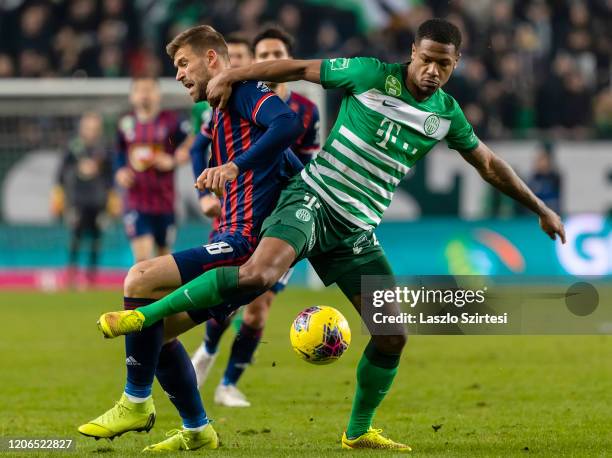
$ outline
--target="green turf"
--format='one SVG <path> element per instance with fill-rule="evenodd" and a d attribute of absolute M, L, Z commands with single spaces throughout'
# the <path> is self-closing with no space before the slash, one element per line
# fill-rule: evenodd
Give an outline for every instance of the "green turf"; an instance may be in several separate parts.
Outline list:
<path fill-rule="evenodd" d="M 612 449 L 610 396 L 612 392 L 612 338 L 603 336 L 583 337 L 452 337 L 418 336 L 410 338 L 396 382 L 375 419 L 375 426 L 384 428 L 391 437 L 412 444 L 415 456 L 526 456 L 603 456 Z M 247 371 L 240 386 L 254 405 L 248 409 L 219 408 L 212 403 L 212 394 L 227 357 L 230 335 L 225 336 L 219 360 L 202 395 L 223 444 L 214 456 L 346 456 L 339 448 L 339 439 L 347 421 L 354 385 L 354 368 L 367 339 L 360 332 L 358 317 L 335 289 L 318 292 L 291 290 L 281 295 L 274 307 L 254 366 Z M 151 434 L 131 433 L 111 442 L 79 437 L 76 427 L 110 407 L 121 394 L 125 372 L 122 340 L 104 341 L 96 330 L 95 321 L 100 312 L 118 307 L 121 295 L 104 292 L 52 294 L 27 293 L 11 294 L 1 293 L 2 331 L 0 342 L 0 437 L 15 436 L 38 437 L 61 436 L 77 440 L 78 455 L 136 456 L 145 445 L 163 439 L 165 431 L 179 426 L 178 416 L 157 384 L 154 391 L 158 412 L 158 422 Z M 289 323 L 301 308 L 318 303 L 334 305 L 345 312 L 353 329 L 353 343 L 344 358 L 330 366 L 312 366 L 297 359 L 288 344 Z M 200 343 L 201 328 L 184 336 L 185 346 L 191 351 Z M 28 453 L 23 456 L 49 456 L 43 453 Z M 381 455 L 367 452 L 357 456 Z"/>

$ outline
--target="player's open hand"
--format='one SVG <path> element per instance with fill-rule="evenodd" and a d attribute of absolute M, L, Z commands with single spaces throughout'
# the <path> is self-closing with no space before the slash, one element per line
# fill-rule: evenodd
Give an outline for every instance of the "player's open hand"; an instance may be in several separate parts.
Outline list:
<path fill-rule="evenodd" d="M 212 106 L 221 109 L 225 108 L 232 92 L 231 80 L 229 79 L 227 70 L 226 70 L 212 78 L 208 83 L 206 91 L 208 103 Z"/>
<path fill-rule="evenodd" d="M 135 178 L 133 172 L 127 167 L 121 167 L 117 172 L 115 177 L 118 184 L 122 187 L 127 189 L 131 187 L 134 183 Z"/>
<path fill-rule="evenodd" d="M 539 221 L 541 227 L 544 232 L 549 235 L 552 240 L 556 240 L 557 234 L 560 238 L 564 245 L 566 240 L 564 227 L 560 217 L 553 211 L 548 208 L 545 213 L 540 216 Z"/>
<path fill-rule="evenodd" d="M 209 189 L 214 192 L 217 196 L 222 197 L 226 183 L 233 181 L 239 175 L 239 169 L 232 161 L 221 166 L 205 169 L 196 181 L 196 186 L 200 191 L 204 191 L 205 189 Z"/>

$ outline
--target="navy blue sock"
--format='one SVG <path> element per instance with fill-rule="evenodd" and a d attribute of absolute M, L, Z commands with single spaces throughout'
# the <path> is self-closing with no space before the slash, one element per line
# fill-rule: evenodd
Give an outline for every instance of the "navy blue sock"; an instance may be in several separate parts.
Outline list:
<path fill-rule="evenodd" d="M 206 425 L 209 421 L 205 412 L 197 385 L 195 372 L 189 356 L 179 339 L 175 339 L 163 346 L 160 355 L 156 375 L 160 384 L 178 411 L 186 428 L 195 428 Z"/>
<path fill-rule="evenodd" d="M 209 354 L 213 354 L 217 351 L 219 343 L 224 332 L 229 326 L 231 322 L 230 317 L 222 322 L 220 322 L 215 319 L 211 319 L 206 322 L 206 334 L 204 339 L 204 343 L 206 350 Z"/>
<path fill-rule="evenodd" d="M 163 343 L 163 335 L 164 331 L 163 320 L 162 320 L 139 332 L 127 334 L 125 338 L 127 377 L 125 388 L 125 392 L 132 396 L 143 398 L 150 396 L 154 379 L 160 351 Z M 135 298 L 124 297 L 124 309 L 132 309 L 155 302 L 155 299 Z"/>
<path fill-rule="evenodd" d="M 250 327 L 243 322 L 241 327 L 235 338 L 234 342 L 232 346 L 231 353 L 222 383 L 225 385 L 235 385 L 238 381 L 245 369 L 251 361 L 262 335 L 262 329 L 257 329 Z"/>

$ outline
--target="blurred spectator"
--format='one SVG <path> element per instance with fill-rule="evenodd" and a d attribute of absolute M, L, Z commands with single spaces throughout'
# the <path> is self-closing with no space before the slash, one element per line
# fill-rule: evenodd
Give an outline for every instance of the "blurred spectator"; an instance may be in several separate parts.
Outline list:
<path fill-rule="evenodd" d="M 450 92 L 467 104 L 465 108 L 483 138 L 493 138 L 529 135 L 535 127 L 574 136 L 607 135 L 609 131 L 589 124 L 594 119 L 599 122 L 606 97 L 599 97 L 596 117 L 593 95 L 610 86 L 612 46 L 612 0 L 237 0 L 197 2 L 193 0 L 138 1 L 114 0 L 0 0 L 0 76 L 93 76 L 174 75 L 174 69 L 164 50 L 165 44 L 180 31 L 198 23 L 208 23 L 224 34 L 240 30 L 251 38 L 266 21 L 274 20 L 298 38 L 295 55 L 304 58 L 368 55 L 391 61 L 404 61 L 409 58 L 415 30 L 421 22 L 435 15 L 447 16 L 463 33 L 462 60 L 448 87 Z M 573 111 L 564 97 L 579 105 Z"/>
<path fill-rule="evenodd" d="M 561 191 L 561 177 L 554 164 L 554 148 L 552 144 L 548 143 L 542 143 L 536 156 L 532 174 L 527 183 L 536 196 L 540 198 L 546 205 L 557 213 L 561 215 L 561 203 L 560 199 Z"/>
<path fill-rule="evenodd" d="M 15 76 L 15 69 L 13 61 L 10 55 L 0 53 L 0 78 L 4 78 L 11 77 Z"/>
<path fill-rule="evenodd" d="M 605 89 L 595 98 L 594 109 L 594 124 L 596 131 L 598 137 L 605 138 L 612 138 L 612 91 Z"/>

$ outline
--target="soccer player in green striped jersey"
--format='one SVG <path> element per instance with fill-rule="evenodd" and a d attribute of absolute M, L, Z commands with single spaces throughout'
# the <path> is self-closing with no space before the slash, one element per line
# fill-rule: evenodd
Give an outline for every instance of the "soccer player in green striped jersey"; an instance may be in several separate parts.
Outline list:
<path fill-rule="evenodd" d="M 246 293 L 267 290 L 290 266 L 307 257 L 325 284 L 336 283 L 358 311 L 361 311 L 360 282 L 362 275 L 380 275 L 392 279 L 392 271 L 373 231 L 380 222 L 401 179 L 413 165 L 443 139 L 480 173 L 484 180 L 523 204 L 538 216 L 542 230 L 554 240 L 558 236 L 565 243 L 564 229 L 559 217 L 531 192 L 507 163 L 493 153 L 474 133 L 457 102 L 441 89 L 451 76 L 460 56 L 461 34 L 455 26 L 440 18 L 425 21 L 418 29 L 409 64 L 387 63 L 371 58 L 316 60 L 280 60 L 227 71 L 212 79 L 208 85 L 207 94 L 210 105 L 224 107 L 234 82 L 248 80 L 280 82 L 306 80 L 330 88 L 344 88 L 345 93 L 337 120 L 321 152 L 284 190 L 274 211 L 263 223 L 260 243 L 250 259 L 241 267 L 223 267 L 208 272 L 155 303 L 132 311 L 113 312 L 102 315 L 99 324 L 105 336 L 110 337 L 140 330 L 163 318 L 178 320 L 184 310 L 212 307 L 236 300 Z M 399 325 L 387 335 L 373 335 L 357 367 L 357 386 L 350 418 L 341 443 L 343 448 L 377 448 L 408 451 L 408 446 L 388 439 L 370 426 L 375 410 L 391 387 L 406 340 L 405 330 Z M 212 189 L 219 194 L 237 171 L 232 162 L 204 171 L 197 181 L 199 187 Z"/>

